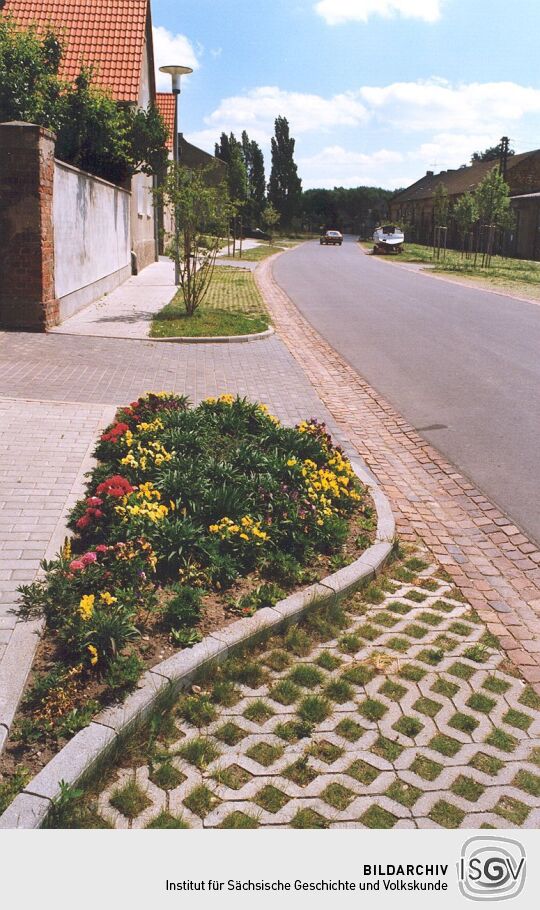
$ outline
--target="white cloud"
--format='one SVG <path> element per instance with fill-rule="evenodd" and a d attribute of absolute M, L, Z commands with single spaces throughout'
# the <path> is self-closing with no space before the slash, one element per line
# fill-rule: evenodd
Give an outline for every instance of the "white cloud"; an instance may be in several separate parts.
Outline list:
<path fill-rule="evenodd" d="M 305 188 L 313 187 L 332 188 L 336 186 L 353 187 L 364 185 L 381 184 L 393 188 L 401 185 L 400 179 L 393 176 L 397 168 L 405 160 L 402 153 L 381 148 L 372 154 L 367 154 L 348 150 L 338 145 L 326 147 L 316 154 L 298 158 L 299 172 L 302 177 Z"/>
<path fill-rule="evenodd" d="M 338 126 L 356 126 L 368 119 L 365 107 L 356 93 L 346 92 L 327 99 L 319 95 L 286 91 L 274 86 L 266 86 L 252 89 L 245 94 L 224 99 L 216 110 L 205 118 L 205 123 L 217 131 L 236 132 L 246 129 L 251 134 L 255 135 L 255 131 L 268 137 L 272 134 L 276 117 L 282 114 L 290 121 L 292 135 L 312 131 L 327 131 Z"/>
<path fill-rule="evenodd" d="M 370 16 L 377 15 L 387 18 L 399 17 L 419 19 L 428 22 L 434 22 L 440 19 L 443 0 L 319 0 L 315 6 L 315 10 L 330 25 L 337 25 L 352 21 L 367 22 Z"/>
<path fill-rule="evenodd" d="M 448 132 L 454 130 L 481 132 L 498 132 L 506 130 L 509 122 L 516 122 L 527 114 L 540 112 L 540 90 L 510 82 L 461 84 L 456 86 L 443 79 L 433 78 L 423 82 L 394 83 L 384 87 L 363 87 L 358 94 L 373 117 L 381 123 L 407 131 L 422 131 L 431 130 Z"/>
<path fill-rule="evenodd" d="M 171 91 L 171 82 L 170 75 L 159 73 L 159 67 L 163 65 L 179 64 L 190 67 L 194 70 L 198 69 L 200 65 L 196 51 L 187 37 L 181 34 L 174 34 L 162 26 L 154 26 L 153 31 L 155 64 L 156 68 L 156 83 L 158 91 Z M 203 50 L 198 47 L 198 54 Z"/>

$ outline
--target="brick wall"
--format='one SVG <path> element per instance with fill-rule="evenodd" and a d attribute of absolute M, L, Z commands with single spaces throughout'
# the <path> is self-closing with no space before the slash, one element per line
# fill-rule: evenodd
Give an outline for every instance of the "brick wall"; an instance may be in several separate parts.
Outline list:
<path fill-rule="evenodd" d="M 55 296 L 54 267 L 53 191 L 54 179 L 54 134 L 38 126 L 24 123 L 0 124 L 0 327 L 14 329 L 44 331 L 59 323 L 58 301 Z"/>

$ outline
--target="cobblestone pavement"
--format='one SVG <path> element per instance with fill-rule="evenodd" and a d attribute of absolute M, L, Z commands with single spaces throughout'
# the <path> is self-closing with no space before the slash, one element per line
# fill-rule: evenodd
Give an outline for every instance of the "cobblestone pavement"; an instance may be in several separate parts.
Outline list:
<path fill-rule="evenodd" d="M 256 654 L 230 659 L 192 694 L 182 696 L 170 714 L 162 719 L 158 739 L 136 744 L 130 758 L 111 770 L 87 801 L 94 823 L 121 828 L 162 827 L 261 827 L 481 828 L 539 827 L 540 821 L 540 697 L 517 676 L 478 617 L 436 567 L 415 556 L 390 568 L 381 580 L 346 601 L 345 609 L 322 612 L 266 643 Z"/>
<path fill-rule="evenodd" d="M 502 644 L 507 653 L 531 683 L 540 684 L 540 550 L 510 520 L 432 447 L 328 345 L 301 315 L 272 278 L 272 260 L 266 260 L 256 274 L 275 326 L 338 424 L 361 454 L 391 500 L 401 538 L 405 540 L 421 539 L 444 567 Z"/>

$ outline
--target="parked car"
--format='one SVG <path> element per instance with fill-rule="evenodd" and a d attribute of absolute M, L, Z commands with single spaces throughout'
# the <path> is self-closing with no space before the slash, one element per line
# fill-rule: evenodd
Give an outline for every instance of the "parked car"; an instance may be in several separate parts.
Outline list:
<path fill-rule="evenodd" d="M 343 235 L 339 231 L 335 230 L 327 230 L 320 238 L 320 245 L 342 245 L 343 241 Z"/>

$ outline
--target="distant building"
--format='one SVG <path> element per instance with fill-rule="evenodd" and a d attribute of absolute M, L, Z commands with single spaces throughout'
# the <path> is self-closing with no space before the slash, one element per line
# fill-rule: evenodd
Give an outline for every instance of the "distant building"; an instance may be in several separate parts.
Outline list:
<path fill-rule="evenodd" d="M 433 238 L 434 216 L 434 198 L 437 187 L 442 185 L 446 188 L 451 205 L 467 192 L 473 192 L 493 167 L 499 167 L 498 161 L 481 162 L 469 167 L 443 171 L 437 174 L 429 170 L 425 176 L 409 187 L 399 193 L 390 200 L 389 207 L 390 219 L 407 227 L 408 239 L 428 244 Z M 506 251 L 520 258 L 540 259 L 540 149 L 508 157 L 505 179 L 510 187 L 512 207 L 516 214 L 516 228 L 506 240 Z M 450 246 L 458 244 L 457 230 L 450 220 L 448 241 Z"/>

